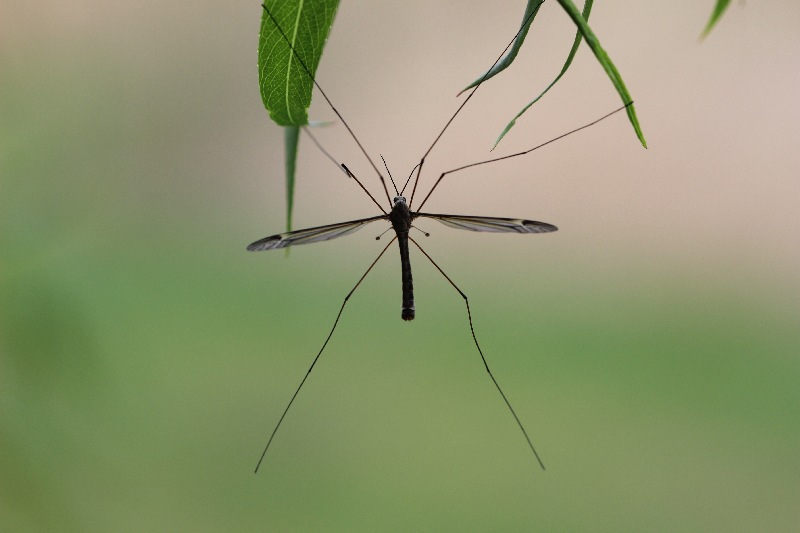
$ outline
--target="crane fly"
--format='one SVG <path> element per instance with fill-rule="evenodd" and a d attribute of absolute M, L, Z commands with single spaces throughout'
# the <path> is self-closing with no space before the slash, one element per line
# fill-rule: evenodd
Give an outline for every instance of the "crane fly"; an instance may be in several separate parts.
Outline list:
<path fill-rule="evenodd" d="M 412 276 L 409 251 L 409 241 L 415 242 L 409 235 L 413 220 L 420 217 L 431 218 L 451 227 L 466 230 L 484 232 L 529 233 L 544 233 L 556 231 L 556 226 L 547 223 L 521 219 L 422 213 L 412 212 L 403 196 L 394 196 L 392 209 L 388 214 L 345 222 L 284 233 L 275 235 L 258 240 L 247 247 L 248 251 L 258 251 L 282 248 L 294 245 L 318 242 L 334 239 L 354 232 L 367 224 L 380 220 L 390 221 L 395 234 L 394 240 L 398 242 L 401 262 L 402 282 L 402 299 L 401 318 L 407 321 L 415 319 L 415 313 Z"/>
<path fill-rule="evenodd" d="M 409 175 L 402 189 L 398 189 L 387 167 L 387 171 L 396 194 L 391 199 L 385 179 L 350 127 L 316 80 L 267 6 L 261 5 L 290 50 L 293 56 L 344 126 L 376 173 L 385 191 L 389 209 L 384 208 L 345 164 L 339 163 L 321 147 L 313 136 L 314 143 L 350 178 L 356 182 L 383 213 L 376 216 L 271 235 L 253 242 L 246 249 L 250 251 L 261 251 L 279 249 L 297 245 L 327 241 L 348 235 L 371 223 L 379 221 L 390 222 L 394 236 L 360 278 L 344 299 L 330 332 L 284 410 L 273 430 L 255 468 L 257 472 L 286 415 L 331 338 L 351 296 L 392 244 L 397 240 L 401 262 L 402 286 L 401 318 L 406 322 L 415 319 L 415 309 L 409 243 L 413 244 L 447 280 L 464 300 L 471 334 L 486 371 L 524 436 L 531 451 L 543 471 L 545 466 L 520 419 L 491 371 L 475 334 L 468 297 L 451 279 L 410 234 L 414 221 L 419 218 L 432 219 L 452 228 L 477 232 L 535 234 L 555 232 L 558 228 L 551 224 L 527 219 L 427 213 L 420 210 L 445 176 L 469 168 L 499 161 L 526 154 L 569 135 L 589 127 L 628 107 L 632 102 L 589 123 L 525 151 L 469 164 L 441 173 L 416 210 L 411 208 L 426 158 L 455 118 L 485 80 L 491 68 L 459 106 Z M 403 195 L 413 176 L 414 184 L 409 201 Z M 491 67 L 496 65 L 517 37 L 518 33 Z"/>

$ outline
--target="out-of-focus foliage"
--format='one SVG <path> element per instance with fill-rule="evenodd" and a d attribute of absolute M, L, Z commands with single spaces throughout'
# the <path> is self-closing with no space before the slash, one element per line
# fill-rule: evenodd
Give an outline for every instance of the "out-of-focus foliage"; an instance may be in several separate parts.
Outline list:
<path fill-rule="evenodd" d="M 717 0 L 713 11 L 702 33 L 702 37 L 706 37 L 711 31 L 717 23 L 722 16 L 729 5 L 731 0 Z"/>
<path fill-rule="evenodd" d="M 625 531 L 791 531 L 797 522 L 800 427 L 800 361 L 800 285 L 796 242 L 797 125 L 792 63 L 799 38 L 783 18 L 798 11 L 797 2 L 784 0 L 779 15 L 754 9 L 755 31 L 695 58 L 690 26 L 702 10 L 655 4 L 675 15 L 653 21 L 643 9 L 627 22 L 652 32 L 651 50 L 634 69 L 653 102 L 647 121 L 658 151 L 613 141 L 629 132 L 623 119 L 533 155 L 454 182 L 435 199 L 450 212 L 541 218 L 562 228 L 547 239 L 472 234 L 441 227 L 421 243 L 470 297 L 476 332 L 489 362 L 543 455 L 549 471 L 540 473 L 473 347 L 462 299 L 423 257 L 412 253 L 418 317 L 411 325 L 400 320 L 399 260 L 387 254 L 353 296 L 327 352 L 305 386 L 258 476 L 251 474 L 269 432 L 322 342 L 345 295 L 381 249 L 368 232 L 275 255 L 247 253 L 244 246 L 282 226 L 283 188 L 270 186 L 283 173 L 280 130 L 267 126 L 253 80 L 253 11 L 219 1 L 191 11 L 176 3 L 7 3 L 0 21 L 0 479 L 0 531 L 10 531 Z M 464 71 L 415 78 L 387 64 L 365 70 L 356 49 L 330 69 L 348 81 L 360 76 L 359 92 L 340 92 L 336 101 L 362 115 L 358 125 L 374 140 L 393 123 L 399 143 L 374 144 L 391 161 L 413 158 L 435 132 L 425 120 L 442 110 L 427 97 L 460 89 Z M 438 14 L 427 1 L 395 7 L 423 22 L 414 40 L 399 41 L 391 3 L 366 6 L 367 19 L 349 19 L 342 33 L 378 49 L 378 57 L 405 57 L 423 73 L 432 41 L 450 53 L 480 4 L 459 0 Z M 322 157 L 306 164 L 314 201 L 296 214 L 307 226 L 371 214 L 369 202 Z M 475 128 L 468 114 L 434 156 L 462 162 L 487 129 L 479 100 Z M 661 65 L 680 63 L 682 76 L 709 76 L 690 94 L 675 91 Z M 581 120 L 561 107 L 531 137 L 545 137 Z M 774 105 L 732 113 L 731 109 L 762 94 L 768 82 Z M 372 20 L 388 38 L 368 41 L 356 34 Z M 576 69 L 558 83 L 572 91 L 587 84 Z M 692 43 L 662 46 L 681 27 Z M 347 136 L 339 123 L 324 134 Z M 409 87 L 428 93 L 409 99 Z"/>

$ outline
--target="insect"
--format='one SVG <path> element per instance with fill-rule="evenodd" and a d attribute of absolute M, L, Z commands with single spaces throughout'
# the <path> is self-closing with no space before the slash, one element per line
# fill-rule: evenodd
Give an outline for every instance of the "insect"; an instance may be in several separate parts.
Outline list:
<path fill-rule="evenodd" d="M 265 251 L 325 241 L 348 235 L 371 223 L 379 221 L 389 222 L 395 234 L 344 299 L 329 334 L 278 420 L 256 465 L 257 472 L 289 410 L 334 333 L 348 300 L 392 244 L 397 240 L 401 262 L 402 286 L 401 318 L 407 322 L 415 318 L 413 283 L 409 243 L 413 244 L 433 265 L 463 298 L 472 337 L 487 373 L 513 416 L 527 443 L 542 470 L 545 466 L 516 412 L 491 371 L 475 334 L 468 297 L 451 279 L 410 234 L 414 221 L 419 218 L 432 219 L 453 228 L 477 232 L 535 234 L 555 232 L 558 228 L 551 224 L 527 219 L 426 213 L 421 210 L 445 176 L 473 167 L 524 155 L 564 137 L 593 125 L 626 108 L 626 105 L 594 121 L 525 151 L 469 164 L 441 173 L 415 211 L 412 206 L 425 160 L 449 126 L 484 81 L 477 84 L 457 109 L 414 168 L 402 188 L 398 189 L 389 169 L 383 162 L 396 193 L 391 199 L 385 179 L 356 136 L 311 73 L 265 4 L 263 8 L 292 51 L 293 55 L 350 134 L 376 173 L 383 186 L 389 206 L 388 210 L 384 208 L 345 164 L 335 163 L 350 178 L 356 182 L 383 213 L 372 217 L 298 230 L 272 235 L 255 241 L 246 248 L 250 251 Z M 413 176 L 414 183 L 409 200 L 403 195 Z M 512 40 L 495 63 L 500 60 L 513 42 Z"/>

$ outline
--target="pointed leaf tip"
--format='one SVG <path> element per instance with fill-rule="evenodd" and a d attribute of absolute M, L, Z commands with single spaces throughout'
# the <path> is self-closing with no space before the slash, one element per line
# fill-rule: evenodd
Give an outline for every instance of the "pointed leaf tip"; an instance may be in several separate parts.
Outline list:
<path fill-rule="evenodd" d="M 730 0 L 717 0 L 717 2 L 706 26 L 701 34 L 700 39 L 703 39 L 710 33 L 724 13 L 730 3 Z"/>

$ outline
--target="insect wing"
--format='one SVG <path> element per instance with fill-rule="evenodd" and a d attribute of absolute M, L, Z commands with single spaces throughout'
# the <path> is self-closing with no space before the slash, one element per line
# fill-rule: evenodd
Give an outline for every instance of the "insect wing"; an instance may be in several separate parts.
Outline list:
<path fill-rule="evenodd" d="M 247 251 L 259 251 L 283 248 L 294 245 L 314 243 L 334 239 L 351 233 L 359 229 L 365 225 L 376 220 L 385 219 L 386 215 L 381 215 L 373 217 L 294 231 L 269 236 L 254 242 L 247 247 Z"/>
<path fill-rule="evenodd" d="M 494 217 L 470 216 L 438 214 L 416 213 L 415 216 L 430 218 L 434 219 L 448 226 L 458 229 L 482 232 L 515 233 L 545 233 L 557 231 L 558 227 L 547 223 L 523 219 Z"/>

